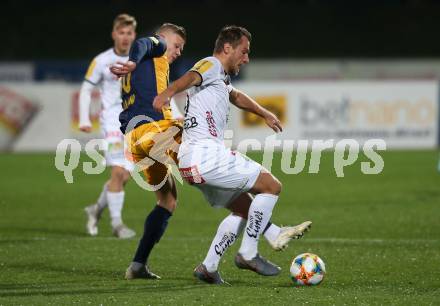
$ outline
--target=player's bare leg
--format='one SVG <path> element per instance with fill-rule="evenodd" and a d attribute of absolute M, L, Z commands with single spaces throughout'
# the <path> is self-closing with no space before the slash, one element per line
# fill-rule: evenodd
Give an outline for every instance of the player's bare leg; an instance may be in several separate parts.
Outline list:
<path fill-rule="evenodd" d="M 133 261 L 127 269 L 125 278 L 129 280 L 138 278 L 151 279 L 160 279 L 160 277 L 149 270 L 147 263 L 149 255 L 151 252 L 155 244 L 158 243 L 165 231 L 168 224 L 168 219 L 172 216 L 177 204 L 177 191 L 175 183 L 172 177 L 169 176 L 166 183 L 160 189 L 155 192 L 157 200 L 157 204 L 145 220 L 143 237 L 141 238 L 135 255 Z"/>

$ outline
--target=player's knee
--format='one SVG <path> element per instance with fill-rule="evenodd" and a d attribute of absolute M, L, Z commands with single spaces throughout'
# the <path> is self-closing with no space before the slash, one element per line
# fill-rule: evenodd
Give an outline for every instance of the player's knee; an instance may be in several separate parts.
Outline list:
<path fill-rule="evenodd" d="M 268 186 L 268 193 L 275 195 L 279 195 L 281 192 L 282 188 L 282 184 L 278 179 L 274 178 L 270 184 Z"/>
<path fill-rule="evenodd" d="M 279 195 L 281 193 L 282 189 L 282 184 L 279 180 L 275 180 L 277 181 L 277 195 Z"/>
<path fill-rule="evenodd" d="M 158 205 L 166 209 L 171 213 L 173 213 L 175 210 L 177 206 L 177 201 L 178 200 L 171 198 L 164 201 L 165 200 L 159 201 Z"/>
<path fill-rule="evenodd" d="M 174 212 L 177 207 L 177 200 L 174 200 L 170 205 L 170 212 Z"/>
<path fill-rule="evenodd" d="M 265 184 L 263 184 L 263 188 L 262 192 L 265 193 L 276 195 L 278 195 L 281 193 L 282 185 L 280 181 L 274 176 L 270 174 L 271 175 L 266 176 Z"/>
<path fill-rule="evenodd" d="M 112 170 L 111 179 L 114 183 L 115 184 L 120 185 L 122 186 L 128 179 L 126 176 L 126 170 L 120 167 L 114 167 Z"/>
<path fill-rule="evenodd" d="M 130 175 L 131 176 L 129 171 L 124 171 L 123 177 L 122 180 L 124 186 L 128 181 L 130 179 Z"/>
<path fill-rule="evenodd" d="M 251 193 L 256 194 L 265 193 L 269 194 L 278 195 L 281 193 L 282 185 L 280 181 L 270 173 L 262 173 L 258 179 L 255 185 L 251 190 Z"/>
<path fill-rule="evenodd" d="M 279 195 L 281 191 L 282 187 L 282 185 L 280 181 L 272 175 L 271 175 L 267 177 L 264 183 L 261 188 L 260 193 L 264 193 L 276 195 Z"/>

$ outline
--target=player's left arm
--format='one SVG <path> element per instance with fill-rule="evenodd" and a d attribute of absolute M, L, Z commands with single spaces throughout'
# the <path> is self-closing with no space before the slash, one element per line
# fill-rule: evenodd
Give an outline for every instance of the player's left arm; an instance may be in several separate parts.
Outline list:
<path fill-rule="evenodd" d="M 266 124 L 276 132 L 281 132 L 282 130 L 281 122 L 280 121 L 275 114 L 274 114 L 260 105 L 254 100 L 246 94 L 239 90 L 233 88 L 230 92 L 229 96 L 230 102 L 239 108 L 244 110 L 255 114 L 261 117 L 265 120 Z"/>
<path fill-rule="evenodd" d="M 126 75 L 134 71 L 143 58 L 148 57 L 150 58 L 160 56 L 166 51 L 166 45 L 164 41 L 161 41 L 159 37 L 152 36 L 138 39 L 133 43 L 130 49 L 129 54 L 129 60 L 126 62 L 118 62 L 110 67 L 110 71 L 114 74 L 119 77 Z"/>

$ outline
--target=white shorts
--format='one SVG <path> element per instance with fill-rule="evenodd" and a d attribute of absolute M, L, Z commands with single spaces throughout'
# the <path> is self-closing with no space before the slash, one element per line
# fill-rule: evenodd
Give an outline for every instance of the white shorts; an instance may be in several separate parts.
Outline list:
<path fill-rule="evenodd" d="M 227 148 L 214 142 L 205 142 L 202 144 L 193 145 L 182 143 L 179 150 L 179 169 L 182 176 L 186 181 L 201 190 L 208 202 L 215 207 L 226 207 L 241 194 L 250 190 L 254 185 L 263 167 L 259 164 L 238 152 L 234 152 Z"/>
<path fill-rule="evenodd" d="M 134 170 L 134 164 L 126 158 L 125 154 L 124 145 L 124 136 L 120 130 L 113 128 L 111 129 L 107 128 L 103 128 L 102 132 L 105 143 L 107 147 L 104 152 L 106 164 L 106 166 L 119 166 L 124 168 L 130 172 Z"/>

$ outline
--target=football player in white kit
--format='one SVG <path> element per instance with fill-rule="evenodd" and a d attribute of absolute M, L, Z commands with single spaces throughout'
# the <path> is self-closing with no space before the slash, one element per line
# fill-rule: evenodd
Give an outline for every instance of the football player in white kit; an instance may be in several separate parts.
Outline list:
<path fill-rule="evenodd" d="M 135 38 L 136 21 L 134 17 L 126 14 L 120 14 L 114 19 L 112 37 L 114 41 L 114 46 L 95 57 L 89 67 L 80 91 L 80 114 L 79 127 L 81 131 L 88 133 L 92 129 L 89 112 L 92 91 L 95 86 L 99 87 L 100 91 L 102 110 L 100 116 L 101 133 L 107 145 L 105 152 L 106 165 L 112 167 L 110 179 L 104 185 L 101 193 L 96 203 L 85 208 L 88 219 L 86 227 L 89 234 L 93 236 L 98 234 L 98 222 L 105 207 L 109 208 L 113 233 L 118 238 L 130 238 L 135 236 L 135 232 L 127 227 L 122 220 L 121 214 L 125 198 L 124 186 L 130 177 L 130 171 L 134 170 L 134 165 L 124 157 L 124 139 L 120 129 L 119 115 L 122 111 L 121 100 L 121 85 L 118 77 L 110 72 L 109 67 L 117 62 L 127 61 L 129 49 Z"/>
<path fill-rule="evenodd" d="M 244 228 L 244 234 L 240 249 L 234 261 L 238 268 L 251 270 L 266 276 L 280 274 L 280 267 L 259 256 L 258 249 L 259 238 L 262 233 L 274 250 L 284 249 L 292 238 L 299 238 L 311 227 L 311 221 L 306 221 L 299 225 L 280 228 L 269 221 L 281 190 L 281 183 L 267 170 L 259 164 L 238 153 L 226 148 L 224 144 L 224 131 L 227 124 L 230 102 L 242 109 L 253 113 L 263 118 L 268 126 L 276 132 L 282 132 L 281 123 L 275 115 L 262 107 L 248 96 L 231 86 L 230 75 L 238 74 L 240 67 L 249 62 L 251 34 L 245 28 L 234 26 L 227 26 L 221 30 L 215 44 L 214 55 L 201 60 L 188 72 L 155 98 L 153 105 L 156 110 L 162 109 L 175 94 L 188 89 L 183 138 L 178 155 L 180 171 L 185 180 L 201 190 L 209 203 L 215 207 L 224 207 L 233 212 L 223 220 L 219 227 L 205 259 L 194 271 L 194 275 L 204 282 L 216 284 L 224 283 L 218 272 L 218 267 L 221 257 L 237 238 Z"/>

